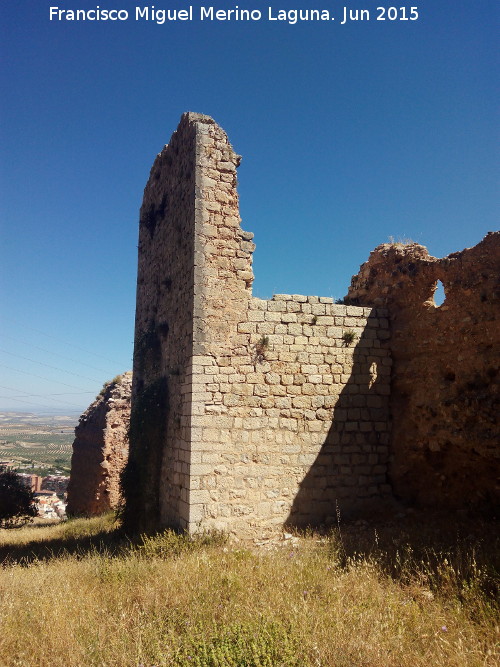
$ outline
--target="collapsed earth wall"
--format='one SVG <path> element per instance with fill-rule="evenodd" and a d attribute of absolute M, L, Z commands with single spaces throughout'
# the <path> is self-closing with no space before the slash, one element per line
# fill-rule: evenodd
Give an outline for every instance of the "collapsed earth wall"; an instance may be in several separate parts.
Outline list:
<path fill-rule="evenodd" d="M 397 497 L 413 504 L 437 506 L 443 508 L 497 508 L 500 497 L 499 473 L 500 445 L 500 232 L 490 233 L 477 245 L 441 259 L 430 256 L 425 247 L 415 243 L 392 243 L 378 246 L 352 281 L 348 296 L 350 303 L 386 308 L 390 314 L 392 367 L 391 405 L 392 423 L 390 478 Z M 445 299 L 441 305 L 435 304 L 434 295 L 439 280 L 444 287 Z"/>
<path fill-rule="evenodd" d="M 120 474 L 128 459 L 128 434 L 130 414 L 130 401 L 132 381 L 132 374 L 128 371 L 104 386 L 102 392 L 82 415 L 75 430 L 68 495 L 67 514 L 75 516 L 90 516 L 97 515 L 118 507 L 121 499 L 120 488 Z"/>

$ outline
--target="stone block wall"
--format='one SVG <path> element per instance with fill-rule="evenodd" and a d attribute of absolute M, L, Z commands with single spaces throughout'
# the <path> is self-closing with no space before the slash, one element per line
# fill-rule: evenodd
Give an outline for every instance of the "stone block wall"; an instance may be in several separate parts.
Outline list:
<path fill-rule="evenodd" d="M 500 495 L 499 471 L 500 439 L 500 232 L 488 234 L 478 245 L 440 259 L 431 256 L 425 247 L 418 244 L 383 244 L 375 249 L 352 281 L 348 296 L 352 303 L 387 308 L 390 315 L 391 333 L 390 347 L 393 359 L 391 406 L 393 418 L 390 477 L 397 496 L 409 503 L 456 509 L 478 508 L 498 510 Z M 445 299 L 440 306 L 434 302 L 434 292 L 439 280 L 444 285 Z"/>
<path fill-rule="evenodd" d="M 209 117 L 191 113 L 183 115 L 179 127 L 153 165 L 141 212 L 130 457 L 126 475 L 127 495 L 126 523 L 131 528 L 170 526 L 192 530 L 218 527 L 239 534 L 259 534 L 285 524 L 304 525 L 324 522 L 335 516 L 337 505 L 344 514 L 371 507 L 388 496 L 387 467 L 390 424 L 388 409 L 390 373 L 387 313 L 382 309 L 336 305 L 328 298 L 278 294 L 267 302 L 251 297 L 253 234 L 241 230 L 235 172 L 240 161 L 223 130 Z"/>
<path fill-rule="evenodd" d="M 131 424 L 131 441 L 135 443 L 131 450 L 125 481 L 127 489 L 127 514 L 144 529 L 156 526 L 161 519 L 166 524 L 188 521 L 188 506 L 182 490 L 189 486 L 189 435 L 182 422 L 191 412 L 188 392 L 193 333 L 194 305 L 193 301 L 195 262 L 194 258 L 196 189 L 196 125 L 185 115 L 173 136 L 154 161 L 146 188 L 140 213 L 138 274 L 135 330 L 134 371 Z"/>
<path fill-rule="evenodd" d="M 221 355 L 206 355 L 197 359 L 195 383 L 205 391 L 193 419 L 190 499 L 194 524 L 228 530 L 239 534 L 271 531 L 283 525 L 307 526 L 335 521 L 337 507 L 344 516 L 372 508 L 390 493 L 387 478 L 389 426 L 388 403 L 391 361 L 387 346 L 389 334 L 385 310 L 334 305 L 330 298 L 295 295 L 275 295 L 272 300 L 249 299 L 246 319 L 237 324 L 238 347 L 232 348 L 226 345 Z"/>
<path fill-rule="evenodd" d="M 189 496 L 191 451 L 191 417 L 200 393 L 193 389 L 193 367 L 195 355 L 204 354 L 210 344 L 225 344 L 229 329 L 237 334 L 234 324 L 242 318 L 253 277 L 251 270 L 251 236 L 241 231 L 236 188 L 236 168 L 240 161 L 223 132 L 210 117 L 186 112 L 169 143 L 156 158 L 145 190 L 140 220 L 138 278 L 135 335 L 133 405 L 131 428 L 132 447 L 126 477 L 128 523 L 145 528 L 164 525 L 187 527 L 190 522 Z"/>

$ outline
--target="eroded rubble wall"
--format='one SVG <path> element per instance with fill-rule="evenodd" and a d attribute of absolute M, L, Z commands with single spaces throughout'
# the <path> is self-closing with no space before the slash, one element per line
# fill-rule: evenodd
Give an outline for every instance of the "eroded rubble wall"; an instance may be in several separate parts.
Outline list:
<path fill-rule="evenodd" d="M 500 410 L 500 232 L 488 234 L 479 244 L 441 259 L 430 256 L 426 248 L 417 244 L 384 244 L 377 247 L 352 281 L 348 296 L 350 303 L 386 308 L 390 315 L 392 356 L 393 360 L 391 406 L 393 420 L 390 475 L 396 495 L 409 502 L 446 508 L 499 507 Z M 444 285 L 445 299 L 441 306 L 435 305 L 433 296 L 438 280 Z"/>
<path fill-rule="evenodd" d="M 126 523 L 130 529 L 171 526 L 193 530 L 218 527 L 240 535 L 261 534 L 286 524 L 301 525 L 320 523 L 335 517 L 337 507 L 346 514 L 375 504 L 388 496 L 387 465 L 390 422 L 388 409 L 390 370 L 387 311 L 381 308 L 335 305 L 330 298 L 280 294 L 267 301 L 251 296 L 253 234 L 241 230 L 235 174 L 241 158 L 233 150 L 224 131 L 211 118 L 188 112 L 152 167 L 141 210 L 130 459 L 126 475 L 128 489 Z"/>
<path fill-rule="evenodd" d="M 68 497 L 67 514 L 75 516 L 89 516 L 98 515 L 118 507 L 121 499 L 120 490 L 120 475 L 128 457 L 128 435 L 132 378 L 132 374 L 128 371 L 104 386 L 102 392 L 82 415 L 75 430 L 70 479 L 68 486 Z"/>

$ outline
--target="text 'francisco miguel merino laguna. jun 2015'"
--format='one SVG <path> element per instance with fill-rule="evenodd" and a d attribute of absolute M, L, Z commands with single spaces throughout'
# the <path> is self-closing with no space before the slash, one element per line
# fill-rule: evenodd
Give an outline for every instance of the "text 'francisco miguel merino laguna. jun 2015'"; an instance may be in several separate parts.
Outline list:
<path fill-rule="evenodd" d="M 358 21 L 416 21 L 419 17 L 418 6 L 379 6 L 369 10 L 343 6 L 323 8 L 310 8 L 276 9 L 270 6 L 263 8 L 241 8 L 237 5 L 231 8 L 219 8 L 215 6 L 196 6 L 190 5 L 183 8 L 161 8 L 153 6 L 137 6 L 133 9 L 96 7 L 88 9 L 68 9 L 55 6 L 49 7 L 49 20 L 62 22 L 134 21 L 141 22 L 148 21 L 160 25 L 181 21 L 219 22 L 236 21 L 256 22 L 260 21 L 296 23 L 302 22 L 331 21 L 341 25 Z"/>

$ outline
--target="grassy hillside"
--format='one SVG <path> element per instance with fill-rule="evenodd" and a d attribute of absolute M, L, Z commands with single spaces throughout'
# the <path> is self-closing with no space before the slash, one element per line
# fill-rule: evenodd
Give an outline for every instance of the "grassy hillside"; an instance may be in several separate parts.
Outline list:
<path fill-rule="evenodd" d="M 76 520 L 50 527 L 0 531 L 0 661 L 2 665 L 70 667 L 95 666 L 138 667 L 194 665 L 206 667 L 312 666 L 365 667 L 493 666 L 498 664 L 498 611 L 494 602 L 496 581 L 493 561 L 498 547 L 492 525 L 475 524 L 463 535 L 415 523 L 415 532 L 392 525 L 375 529 L 366 523 L 321 536 L 312 534 L 257 548 L 227 543 L 221 534 L 192 539 L 169 532 L 132 541 L 125 539 L 111 517 L 89 520 Z"/>

